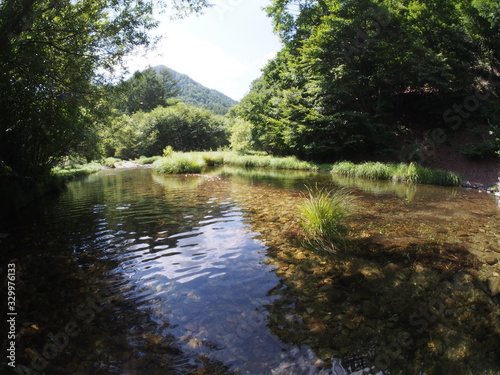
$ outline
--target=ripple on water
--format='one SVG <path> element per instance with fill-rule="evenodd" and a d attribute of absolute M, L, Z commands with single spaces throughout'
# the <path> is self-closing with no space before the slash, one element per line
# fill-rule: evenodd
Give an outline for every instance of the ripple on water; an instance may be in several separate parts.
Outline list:
<path fill-rule="evenodd" d="M 360 333 L 351 325 L 341 326 L 341 320 L 351 315 L 362 316 L 364 309 L 357 309 L 355 297 L 364 296 L 370 285 L 352 277 L 334 279 L 328 270 L 301 268 L 308 262 L 294 262 L 280 257 L 273 266 L 266 264 L 268 248 L 258 237 L 265 238 L 273 250 L 284 242 L 282 227 L 295 220 L 294 210 L 299 194 L 282 190 L 276 191 L 255 183 L 237 183 L 228 179 L 216 182 L 193 176 L 152 177 L 150 171 L 115 171 L 113 175 L 96 177 L 88 183 L 72 182 L 52 213 L 44 214 L 42 222 L 53 221 L 52 226 L 38 226 L 54 232 L 44 240 L 44 233 L 29 233 L 43 246 L 61 258 L 50 258 L 53 263 L 70 267 L 75 261 L 82 270 L 81 276 L 111 301 L 86 327 L 90 333 L 84 332 L 70 342 L 69 354 L 82 347 L 91 355 L 76 363 L 83 366 L 82 374 L 97 373 L 96 369 L 109 363 L 114 365 L 100 372 L 146 375 L 158 373 L 196 373 L 195 360 L 221 363 L 243 374 L 349 374 L 336 359 L 331 368 L 318 368 L 318 356 L 331 358 L 331 342 L 348 343 L 339 349 L 351 350 L 350 337 Z M 404 189 L 399 199 L 386 192 L 376 196 L 368 192 L 362 200 L 358 223 L 369 234 L 377 230 L 407 238 L 422 236 L 428 231 L 434 236 L 433 225 L 445 226 L 447 230 L 443 236 L 453 236 L 455 226 L 482 246 L 485 236 L 497 244 L 497 225 L 478 208 L 484 201 L 474 202 L 475 196 L 468 193 L 458 200 L 454 197 L 429 200 L 416 189 Z M 76 294 L 75 307 L 66 302 L 75 295 L 74 289 L 66 289 L 57 301 L 69 312 L 60 319 L 51 303 L 50 309 L 29 312 L 42 329 L 36 339 L 43 344 L 47 332 L 59 333 L 62 323 L 78 318 L 75 309 L 87 295 Z M 29 285 L 36 295 L 30 303 L 35 306 L 44 299 L 54 301 L 52 294 L 63 288 L 64 281 L 56 288 L 43 290 L 38 285 L 50 280 L 65 280 L 66 275 L 51 275 L 49 266 L 40 261 L 22 276 L 31 277 Z M 329 296 L 327 286 L 339 281 L 349 290 L 360 289 L 344 299 L 344 294 Z M 366 318 L 375 332 L 381 327 L 391 332 L 394 322 L 384 316 L 381 320 Z M 485 220 L 493 227 L 472 235 L 469 226 Z M 64 373 L 67 357 L 65 353 L 52 361 Z M 306 283 L 313 277 L 319 281 L 315 290 Z M 481 315 L 485 305 L 478 304 L 473 314 Z M 368 313 L 375 314 L 383 307 L 375 304 L 373 311 L 368 307 Z M 70 244 L 70 254 L 66 257 L 62 244 Z M 325 339 L 324 347 L 316 345 L 317 336 Z M 385 307 L 391 307 L 395 300 L 386 298 Z M 18 261 L 21 267 L 29 263 L 28 257 Z M 30 347 L 41 352 L 43 348 L 32 342 Z M 464 285 L 464 291 L 474 287 L 472 282 Z M 325 327 L 329 329 L 323 336 L 317 331 Z M 324 298 L 334 301 L 329 305 L 323 303 Z M 199 372 L 210 373 L 210 369 L 201 368 Z M 378 291 L 375 300 L 382 301 Z M 324 316 L 330 310 L 336 314 Z M 441 190 L 443 195 L 451 190 Z"/>

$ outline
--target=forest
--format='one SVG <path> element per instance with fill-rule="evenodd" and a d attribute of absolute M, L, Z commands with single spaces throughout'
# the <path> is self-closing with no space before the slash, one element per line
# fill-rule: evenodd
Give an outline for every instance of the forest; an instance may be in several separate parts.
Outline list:
<path fill-rule="evenodd" d="M 395 159 L 408 160 L 421 145 L 434 147 L 458 132 L 468 132 L 482 135 L 479 142 L 462 150 L 476 156 L 494 155 L 499 149 L 499 103 L 500 3 L 490 0 L 410 0 L 302 1 L 276 0 L 266 9 L 285 47 L 264 69 L 262 76 L 253 83 L 251 91 L 235 109 L 235 113 L 253 124 L 252 137 L 257 146 L 270 152 L 324 160 L 356 158 Z"/>
<path fill-rule="evenodd" d="M 473 157 L 496 157 L 500 148 L 499 106 L 500 64 L 500 4 L 494 0 L 273 0 L 266 10 L 284 47 L 263 69 L 261 77 L 254 81 L 247 96 L 225 114 L 231 101 L 220 99 L 195 106 L 194 98 L 210 95 L 190 88 L 182 94 L 179 83 L 188 79 L 168 69 L 150 68 L 117 81 L 116 70 L 123 58 L 137 47 L 151 45 L 148 31 L 156 27 L 153 2 L 95 0 L 2 0 L 0 4 L 0 100 L 2 111 L 0 122 L 0 185 L 33 187 L 46 180 L 53 168 L 70 159 L 96 160 L 109 156 L 124 158 L 159 155 L 167 145 L 178 151 L 200 151 L 230 147 L 239 151 L 260 150 L 276 155 L 291 155 L 312 161 L 371 160 L 422 161 L 422 153 L 447 142 L 456 134 L 462 134 L 474 141 L 459 150 Z M 176 0 L 161 5 L 174 7 L 181 17 L 209 6 L 205 0 Z"/>

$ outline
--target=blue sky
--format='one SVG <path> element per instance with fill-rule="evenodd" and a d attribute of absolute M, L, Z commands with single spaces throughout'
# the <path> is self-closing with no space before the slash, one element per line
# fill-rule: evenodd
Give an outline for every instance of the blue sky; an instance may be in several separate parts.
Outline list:
<path fill-rule="evenodd" d="M 168 14 L 159 15 L 160 25 L 154 34 L 163 37 L 154 49 L 130 58 L 128 66 L 131 71 L 142 70 L 148 66 L 165 65 L 181 73 L 186 74 L 203 85 L 217 90 L 239 101 L 248 91 L 252 81 L 260 76 L 260 69 L 282 48 L 279 39 L 272 31 L 272 24 L 262 8 L 270 4 L 270 0 L 213 0 L 214 7 L 205 10 L 204 14 L 197 16 L 193 15 L 181 20 L 171 20 Z"/>

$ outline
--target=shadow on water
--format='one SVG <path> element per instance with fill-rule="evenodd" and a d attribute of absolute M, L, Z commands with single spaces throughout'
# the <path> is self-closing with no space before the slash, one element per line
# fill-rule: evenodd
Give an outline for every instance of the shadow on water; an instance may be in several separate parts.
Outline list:
<path fill-rule="evenodd" d="M 471 247 L 495 243 L 500 223 L 494 205 L 463 190 L 415 188 L 410 195 L 377 188 L 353 187 L 360 208 L 351 223 L 354 235 L 352 252 L 335 255 L 322 254 L 301 245 L 296 207 L 302 202 L 305 183 L 333 184 L 328 173 L 313 177 L 307 172 L 271 172 L 225 169 L 201 176 L 158 176 L 147 170 L 124 171 L 112 170 L 71 183 L 65 193 L 26 211 L 23 220 L 10 226 L 8 238 L 2 241 L 2 263 L 15 262 L 17 273 L 17 355 L 18 373 L 155 375 L 160 374 L 188 374 L 359 375 L 363 372 L 385 374 L 500 374 L 500 319 L 499 296 L 492 296 L 485 279 L 486 268 L 469 251 Z"/>
<path fill-rule="evenodd" d="M 394 374 L 500 374 L 500 316 L 499 295 L 494 293 L 491 286 L 498 277 L 498 266 L 489 266 L 469 252 L 479 241 L 489 254 L 498 253 L 498 212 L 494 201 L 470 191 L 422 186 L 397 186 L 370 182 L 357 185 L 358 210 L 351 222 L 354 236 L 350 252 L 333 255 L 306 248 L 300 243 L 300 228 L 296 221 L 283 222 L 277 202 L 269 201 L 251 206 L 256 214 L 252 224 L 255 230 L 261 232 L 269 247 L 270 262 L 278 267 L 276 272 L 282 281 L 270 294 L 280 296 L 270 307 L 269 329 L 284 343 L 309 346 L 321 360 L 335 362 L 331 373 L 343 375 L 369 373 Z M 305 374 L 308 370 L 298 364 L 289 364 L 281 374 Z M 297 199 L 283 197 L 281 204 L 288 207 L 293 206 Z"/>
<path fill-rule="evenodd" d="M 2 373 L 37 374 L 222 374 L 234 374 L 229 368 L 220 362 L 187 350 L 171 332 L 173 325 L 165 312 L 160 309 L 159 288 L 170 281 L 160 277 L 150 284 L 136 282 L 128 271 L 143 247 L 139 239 L 147 240 L 135 231 L 139 229 L 144 233 L 159 233 L 157 240 L 166 237 L 168 231 L 188 230 L 193 227 L 182 218 L 189 212 L 189 207 L 161 200 L 161 208 L 152 198 L 164 189 L 157 189 L 146 180 L 137 186 L 135 192 L 126 191 L 130 176 L 117 172 L 108 172 L 107 178 L 91 176 L 85 180 L 71 183 L 61 200 L 54 197 L 25 212 L 25 217 L 18 227 L 11 227 L 9 237 L 2 242 L 2 264 L 12 263 L 16 265 L 16 301 L 16 371 L 3 362 Z M 148 207 L 148 213 L 139 210 L 129 215 L 124 214 L 133 205 Z M 163 247 L 174 246 L 182 240 L 172 238 L 162 242 Z M 180 183 L 179 188 L 185 192 L 190 187 Z M 90 190 L 89 183 L 95 186 Z"/>
<path fill-rule="evenodd" d="M 411 244 L 405 247 L 395 246 L 388 248 L 370 240 L 364 239 L 356 244 L 363 249 L 353 254 L 342 254 L 335 256 L 317 256 L 307 251 L 301 252 L 298 257 L 296 252 L 277 251 L 274 255 L 279 263 L 285 264 L 276 271 L 284 280 L 275 292 L 281 296 L 270 309 L 270 329 L 280 340 L 296 345 L 309 345 L 320 359 L 339 358 L 344 370 L 338 374 L 349 374 L 364 370 L 386 374 L 498 374 L 500 369 L 500 333 L 498 297 L 492 298 L 483 282 L 478 279 L 474 258 L 462 247 L 450 246 L 444 249 L 442 244 L 430 243 Z M 441 254 L 435 255 L 438 248 Z"/>

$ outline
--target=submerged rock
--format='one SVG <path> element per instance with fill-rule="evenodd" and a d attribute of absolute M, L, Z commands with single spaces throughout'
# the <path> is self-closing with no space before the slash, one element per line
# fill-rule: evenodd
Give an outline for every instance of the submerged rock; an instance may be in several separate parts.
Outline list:
<path fill-rule="evenodd" d="M 492 297 L 496 296 L 500 294 L 500 277 L 498 274 L 494 273 L 488 279 L 488 285 L 490 293 Z"/>
<path fill-rule="evenodd" d="M 490 265 L 496 265 L 494 264 L 498 263 L 498 259 L 496 257 L 492 256 L 488 256 L 484 258 L 485 263 L 489 264 Z"/>

